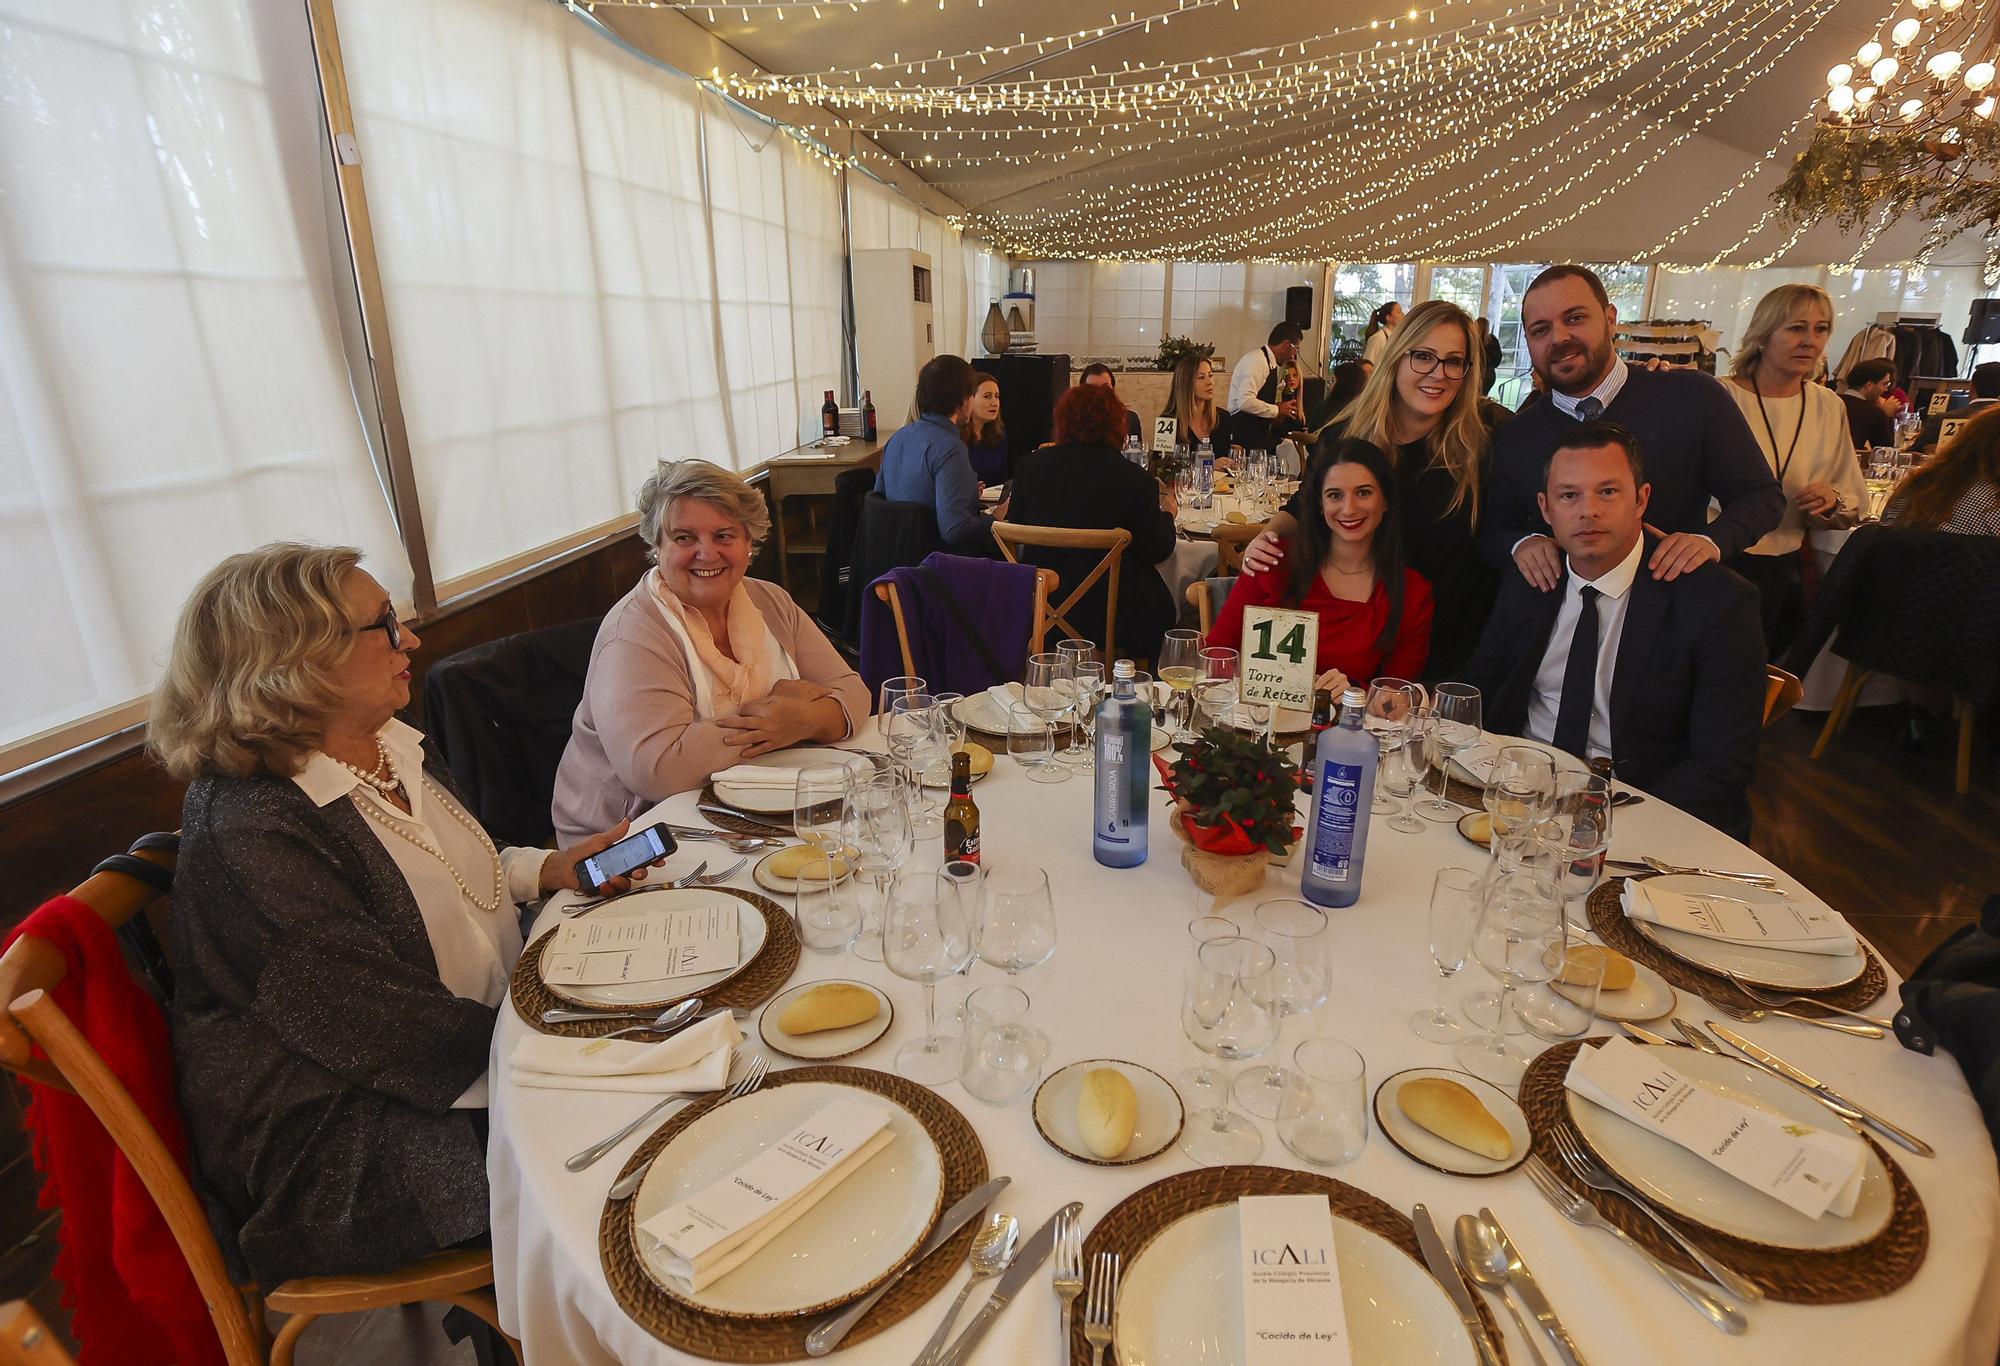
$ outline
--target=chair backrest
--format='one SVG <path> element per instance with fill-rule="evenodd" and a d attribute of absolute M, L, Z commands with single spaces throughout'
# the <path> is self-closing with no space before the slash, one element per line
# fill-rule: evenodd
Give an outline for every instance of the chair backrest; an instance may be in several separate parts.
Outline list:
<path fill-rule="evenodd" d="M 1100 550 L 1103 555 L 1062 600 L 1048 609 L 1048 620 L 1070 640 L 1088 639 L 1067 619 L 1100 578 L 1107 580 L 1102 656 L 1109 661 L 1116 658 L 1115 635 L 1122 554 L 1131 542 L 1131 533 L 1123 528 L 1103 529 L 1062 528 L 996 521 L 993 525 L 993 536 L 1004 557 L 1015 564 L 1024 562 L 1017 551 L 1024 546 L 1061 550 Z"/>
<path fill-rule="evenodd" d="M 1243 555 L 1247 546 L 1265 528 L 1263 523 L 1224 523 L 1217 524 L 1211 535 L 1218 552 L 1217 575 L 1233 577 L 1241 572 Z"/>
<path fill-rule="evenodd" d="M 1219 575 L 1194 581 L 1187 589 L 1188 600 L 1196 608 L 1201 634 L 1205 637 L 1212 628 L 1216 614 L 1227 599 L 1237 580 L 1235 576 Z"/>
<path fill-rule="evenodd" d="M 1767 665 L 1767 680 L 1763 719 L 1763 726 L 1767 727 L 1795 706 L 1803 695 L 1803 685 L 1798 677 L 1775 665 Z"/>
<path fill-rule="evenodd" d="M 942 545 L 934 509 L 929 504 L 891 500 L 879 492 L 870 492 L 864 498 L 850 561 L 847 606 L 842 618 L 845 638 L 856 641 L 861 639 L 861 619 L 866 587 L 889 570 L 920 563 Z"/>
<path fill-rule="evenodd" d="M 0 1305 L 0 1366 L 75 1366 L 75 1361 L 30 1304 L 20 1299 Z"/>
<path fill-rule="evenodd" d="M 878 598 L 890 608 L 899 644 L 904 675 L 925 678 L 916 660 L 900 595 L 893 581 L 875 583 L 874 590 Z M 1038 569 L 1036 573 L 1032 623 L 1028 640 L 1028 655 L 1040 653 L 1046 631 L 1050 597 L 1058 585 L 1060 577 L 1052 570 Z"/>

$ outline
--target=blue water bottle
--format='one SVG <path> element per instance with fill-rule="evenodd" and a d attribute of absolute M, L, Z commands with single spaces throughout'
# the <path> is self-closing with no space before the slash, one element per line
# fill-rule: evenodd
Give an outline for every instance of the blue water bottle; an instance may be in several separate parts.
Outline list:
<path fill-rule="evenodd" d="M 1353 906 L 1360 896 L 1373 789 L 1380 749 L 1379 740 L 1362 727 L 1367 694 L 1359 688 L 1348 688 L 1342 696 L 1339 722 L 1320 733 L 1313 761 L 1314 788 L 1302 870 L 1302 891 L 1307 900 L 1324 907 Z"/>
<path fill-rule="evenodd" d="M 1195 489 L 1194 494 L 1194 505 L 1205 509 L 1213 505 L 1215 458 L 1209 439 L 1204 438 L 1199 441 L 1194 458 Z"/>
<path fill-rule="evenodd" d="M 1095 789 L 1093 807 L 1093 855 L 1099 863 L 1112 867 L 1133 867 L 1145 862 L 1148 852 L 1148 771 L 1151 753 L 1152 710 L 1146 699 L 1137 694 L 1134 664 L 1127 658 L 1114 662 L 1112 691 L 1097 707 L 1095 723 Z"/>

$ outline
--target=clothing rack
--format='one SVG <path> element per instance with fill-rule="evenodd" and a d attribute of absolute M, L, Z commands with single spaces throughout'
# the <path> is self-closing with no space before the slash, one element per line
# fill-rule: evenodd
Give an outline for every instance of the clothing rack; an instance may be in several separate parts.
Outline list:
<path fill-rule="evenodd" d="M 1678 365 L 1693 365 L 1713 375 L 1720 335 L 1707 320 L 1647 320 L 1643 322 L 1619 323 L 1614 334 L 1614 344 L 1622 359 L 1641 362 L 1656 358 Z"/>
<path fill-rule="evenodd" d="M 1880 326 L 1893 327 L 1902 325 L 1925 326 L 1937 326 L 1941 324 L 1942 314 L 1938 312 L 1906 311 L 1886 311 L 1876 314 L 1875 323 Z"/>

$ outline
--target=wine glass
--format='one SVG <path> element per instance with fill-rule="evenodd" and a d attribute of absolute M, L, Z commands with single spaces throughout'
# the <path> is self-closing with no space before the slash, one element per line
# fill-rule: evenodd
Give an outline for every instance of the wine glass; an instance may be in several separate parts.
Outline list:
<path fill-rule="evenodd" d="M 1207 1055 L 1198 1051 L 1197 1065 L 1179 1073 L 1176 1080 L 1179 1090 L 1189 1101 L 1192 1109 L 1205 1109 L 1220 1104 L 1229 1087 L 1230 1079 L 1226 1072 L 1214 1065 Z M 1193 902 L 1195 913 L 1188 923 L 1190 965 L 1201 945 L 1215 939 L 1242 937 L 1243 930 L 1234 920 L 1208 910 L 1215 898 L 1196 887 Z"/>
<path fill-rule="evenodd" d="M 1402 810 L 1386 823 L 1388 828 L 1405 833 L 1418 833 L 1429 828 L 1414 812 L 1418 796 L 1429 773 L 1429 737 L 1436 720 L 1435 710 L 1427 706 L 1420 706 L 1412 709 L 1405 722 L 1402 742 L 1390 757 L 1389 772 L 1397 796 L 1403 799 Z"/>
<path fill-rule="evenodd" d="M 1200 676 L 1200 637 L 1197 631 L 1184 629 L 1172 629 L 1163 636 L 1155 675 L 1172 690 L 1175 732 L 1174 739 L 1183 742 L 1190 738 L 1183 717 L 1182 698 L 1189 694 Z"/>
<path fill-rule="evenodd" d="M 1463 1028 L 1447 1008 L 1446 993 L 1451 979 L 1463 968 L 1468 956 L 1479 909 L 1480 874 L 1462 867 L 1441 868 L 1434 878 L 1428 913 L 1429 953 L 1440 977 L 1436 1006 L 1412 1015 L 1409 1023 L 1414 1034 L 1433 1043 L 1452 1043 L 1462 1035 Z"/>
<path fill-rule="evenodd" d="M 900 772 L 884 771 L 871 774 L 857 781 L 852 800 L 853 815 L 848 842 L 856 851 L 858 871 L 867 874 L 873 882 L 875 907 L 880 908 L 886 902 L 890 881 L 909 859 L 915 847 L 910 810 L 912 802 L 908 784 Z M 857 956 L 868 962 L 883 962 L 880 909 L 869 916 L 853 949 Z"/>
<path fill-rule="evenodd" d="M 937 723 L 945 744 L 945 753 L 941 761 L 943 776 L 933 785 L 946 786 L 949 782 L 950 757 L 965 745 L 967 727 L 959 706 L 966 698 L 955 691 L 934 694 L 938 704 Z"/>
<path fill-rule="evenodd" d="M 1253 914 L 1250 934 L 1274 953 L 1274 970 L 1263 978 L 1260 987 L 1278 1020 L 1277 1030 L 1280 1040 L 1286 1018 L 1313 1010 L 1326 1003 L 1330 990 L 1329 918 L 1324 910 L 1300 900 L 1281 897 L 1260 903 Z M 1235 1100 L 1250 1114 L 1269 1119 L 1279 1118 L 1287 1090 L 1296 1080 L 1285 1067 L 1263 1064 L 1239 1074 L 1234 1085 Z"/>
<path fill-rule="evenodd" d="M 884 908 L 882 937 L 885 963 L 896 976 L 924 985 L 926 1012 L 926 1034 L 901 1046 L 896 1056 L 897 1069 L 907 1078 L 929 1086 L 940 1085 L 956 1076 L 960 1059 L 937 1029 L 936 983 L 959 972 L 972 956 L 972 926 L 964 915 L 958 891 L 933 870 L 908 870 L 898 875 Z"/>
<path fill-rule="evenodd" d="M 885 718 L 885 737 L 891 754 L 904 766 L 920 825 L 929 825 L 938 817 L 940 808 L 930 796 L 923 781 L 923 774 L 946 757 L 948 728 L 941 708 L 935 698 L 927 694 L 907 694 L 895 700 Z"/>
<path fill-rule="evenodd" d="M 1201 1051 L 1225 1062 L 1259 1057 L 1276 1041 L 1279 1018 L 1269 1004 L 1272 995 L 1266 979 L 1275 971 L 1275 956 L 1268 947 L 1241 936 L 1215 938 L 1199 945 L 1184 981 L 1182 1020 L 1184 1033 Z M 1225 1084 L 1219 1091 L 1220 1104 L 1189 1114 L 1179 1142 L 1184 1153 L 1203 1166 L 1251 1163 L 1262 1151 L 1262 1137 L 1256 1126 L 1231 1111 L 1231 1088 Z"/>
<path fill-rule="evenodd" d="M 897 676 L 885 680 L 878 689 L 877 715 L 882 718 L 885 724 L 896 700 L 909 695 L 929 695 L 929 685 L 923 678 L 914 676 Z"/>
<path fill-rule="evenodd" d="M 1082 769 L 1094 768 L 1094 749 L 1097 707 L 1108 693 L 1105 664 L 1099 660 L 1088 660 L 1073 664 L 1073 687 L 1080 712 L 1078 732 L 1082 738 L 1082 757 L 1076 763 Z"/>
<path fill-rule="evenodd" d="M 977 950 L 980 960 L 1013 975 L 1048 961 L 1057 945 L 1057 927 L 1048 875 L 1044 869 L 1029 863 L 1002 863 L 985 869 L 984 890 L 977 926 Z"/>
<path fill-rule="evenodd" d="M 1613 814 L 1611 780 L 1601 774 L 1569 771 L 1556 775 L 1556 787 L 1549 815 L 1536 832 L 1538 839 L 1556 860 L 1563 883 L 1566 911 L 1570 901 L 1586 897 L 1594 886 L 1601 868 L 1599 861 L 1611 841 Z M 1587 925 L 1587 909 L 1571 923 Z"/>
<path fill-rule="evenodd" d="M 1100 679 L 1103 675 L 1103 663 L 1096 643 L 1086 640 L 1065 640 L 1058 643 L 1056 651 L 1065 660 L 1066 666 L 1060 673 L 1058 686 L 1070 693 L 1073 719 L 1070 742 L 1057 756 L 1059 761 L 1074 767 L 1087 767 L 1093 762 L 1094 754 L 1085 737 L 1090 711 L 1096 700 L 1088 688 L 1088 675 L 1083 671 L 1094 665 Z"/>
<path fill-rule="evenodd" d="M 1553 758 L 1545 751 L 1532 746 L 1516 745 L 1503 747 L 1497 755 L 1483 795 L 1483 804 L 1490 817 L 1491 843 L 1496 856 L 1504 860 L 1512 858 L 1516 849 L 1534 837 L 1538 827 L 1548 816 L 1553 805 L 1555 771 Z"/>
<path fill-rule="evenodd" d="M 1419 704 L 1421 689 L 1415 684 L 1389 675 L 1372 679 L 1367 692 L 1363 721 L 1364 728 L 1375 735 L 1380 745 L 1377 780 L 1371 810 L 1375 814 L 1391 814 L 1399 809 L 1395 796 L 1389 790 L 1385 780 L 1397 750 L 1402 747 L 1407 730 L 1409 717 Z"/>
<path fill-rule="evenodd" d="M 1481 906 L 1473 937 L 1473 951 L 1478 961 L 1502 982 L 1495 1024 L 1486 1036 L 1459 1041 L 1454 1051 L 1461 1068 L 1510 1090 L 1517 1086 L 1532 1055 L 1506 1041 L 1503 1027 L 1512 1009 L 1515 990 L 1550 980 L 1561 972 L 1565 935 L 1559 888 L 1544 868 L 1505 868 L 1495 864 L 1481 887 Z"/>
<path fill-rule="evenodd" d="M 803 872 L 795 881 L 795 923 L 802 946 L 811 952 L 832 955 L 851 947 L 859 936 L 863 921 L 857 880 L 845 870 L 829 865 L 824 876 Z"/>
<path fill-rule="evenodd" d="M 1049 759 L 1030 768 L 1027 774 L 1031 780 L 1046 783 L 1064 782 L 1071 776 L 1069 768 L 1057 762 L 1053 750 L 1053 736 L 1057 726 L 1074 706 L 1075 699 L 1070 686 L 1070 660 L 1056 651 L 1030 655 L 1024 682 L 1024 701 L 1027 707 L 1050 728 L 1052 751 Z"/>
<path fill-rule="evenodd" d="M 1458 754 L 1478 744 L 1481 738 L 1481 696 L 1478 689 L 1470 685 L 1446 682 L 1438 685 L 1431 696 L 1435 717 L 1428 733 L 1426 756 L 1433 769 L 1435 795 L 1431 800 L 1416 804 L 1413 809 L 1423 818 L 1440 822 L 1457 820 L 1462 811 L 1446 797 L 1450 761 Z"/>

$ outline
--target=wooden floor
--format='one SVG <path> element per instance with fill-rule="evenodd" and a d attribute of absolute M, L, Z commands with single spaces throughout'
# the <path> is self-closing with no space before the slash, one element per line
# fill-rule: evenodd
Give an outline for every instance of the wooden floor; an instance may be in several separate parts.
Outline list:
<path fill-rule="evenodd" d="M 1798 877 L 1850 920 L 1906 976 L 1937 943 L 1975 919 L 1986 897 L 2000 891 L 2000 763 L 1990 730 L 1975 756 L 1971 790 L 1962 797 L 1953 792 L 1955 730 L 1944 728 L 1925 754 L 1906 753 L 1901 746 L 1902 710 L 1888 707 L 1862 710 L 1817 763 L 1808 757 L 1824 717 L 1794 712 L 1765 732 L 1753 798 L 1753 847 Z"/>

